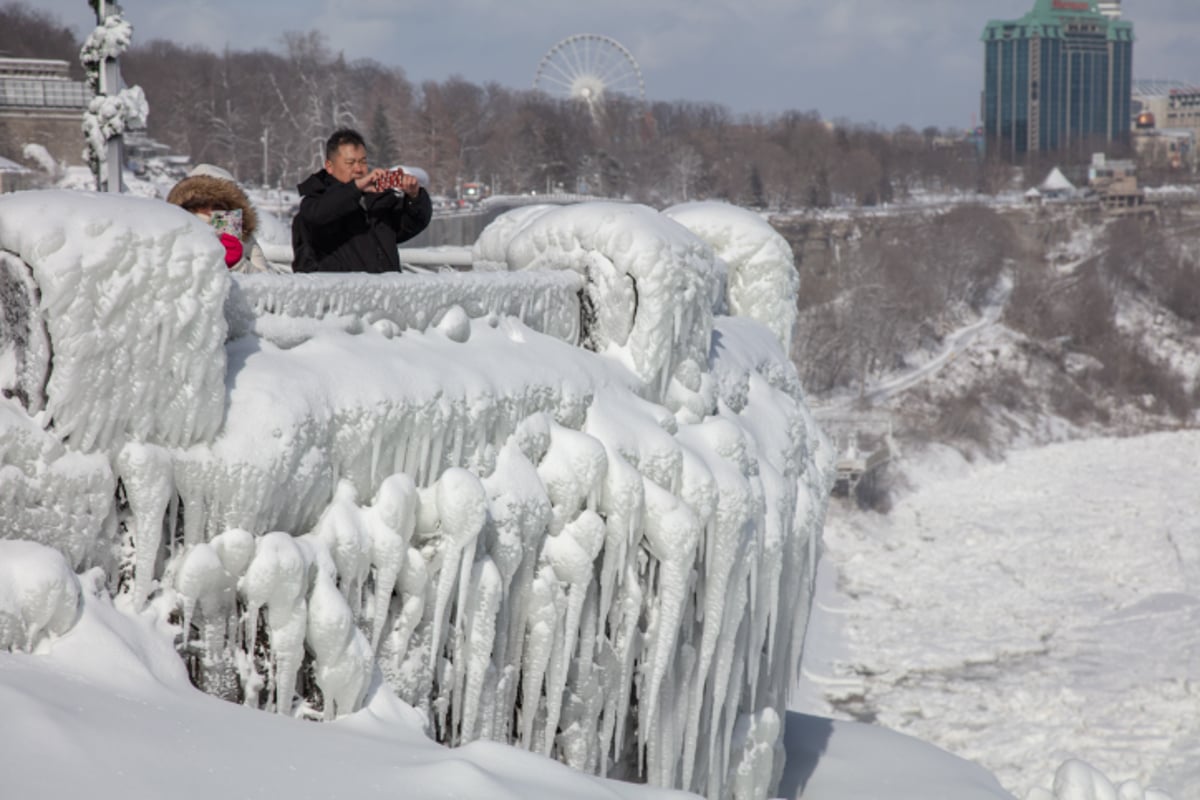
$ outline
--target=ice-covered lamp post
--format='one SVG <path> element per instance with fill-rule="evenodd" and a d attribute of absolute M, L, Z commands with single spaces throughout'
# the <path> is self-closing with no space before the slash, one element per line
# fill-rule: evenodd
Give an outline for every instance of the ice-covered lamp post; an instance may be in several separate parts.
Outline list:
<path fill-rule="evenodd" d="M 88 37 L 81 50 L 80 57 L 94 95 L 83 118 L 83 128 L 86 144 L 83 154 L 96 178 L 99 190 L 111 192 L 122 192 L 123 136 L 124 131 L 145 127 L 148 108 L 143 91 L 138 86 L 122 88 L 117 58 L 128 48 L 132 35 L 132 27 L 121 15 L 119 4 L 104 0 L 88 0 L 97 17 L 97 26 Z"/>

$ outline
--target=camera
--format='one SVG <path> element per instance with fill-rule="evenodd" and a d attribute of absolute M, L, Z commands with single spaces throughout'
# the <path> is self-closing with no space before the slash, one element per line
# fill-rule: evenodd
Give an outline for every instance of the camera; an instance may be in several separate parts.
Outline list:
<path fill-rule="evenodd" d="M 387 171 L 376 180 L 376 189 L 381 192 L 389 190 L 399 190 L 401 185 L 401 180 L 405 174 L 404 170 L 400 168 L 394 168 Z"/>

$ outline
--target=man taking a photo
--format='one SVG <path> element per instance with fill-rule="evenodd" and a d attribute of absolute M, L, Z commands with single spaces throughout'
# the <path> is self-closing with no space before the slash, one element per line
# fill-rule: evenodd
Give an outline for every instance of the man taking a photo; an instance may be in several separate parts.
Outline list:
<path fill-rule="evenodd" d="M 353 129 L 339 129 L 326 142 L 324 167 L 297 186 L 303 200 L 292 225 L 293 267 L 294 272 L 393 272 L 401 269 L 397 245 L 417 235 L 428 225 L 432 215 L 432 202 L 414 175 L 389 173 L 385 169 L 368 167 L 364 138 Z"/>

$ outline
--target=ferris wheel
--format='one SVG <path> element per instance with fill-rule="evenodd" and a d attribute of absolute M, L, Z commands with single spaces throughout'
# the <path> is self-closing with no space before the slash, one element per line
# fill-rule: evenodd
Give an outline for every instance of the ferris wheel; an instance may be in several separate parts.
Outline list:
<path fill-rule="evenodd" d="M 610 37 L 594 34 L 576 34 L 560 41 L 551 48 L 540 61 L 532 86 L 560 99 L 574 99 L 584 101 L 594 113 L 601 109 L 605 94 L 616 93 L 632 96 L 641 101 L 645 100 L 644 85 L 639 65 L 629 50 Z"/>

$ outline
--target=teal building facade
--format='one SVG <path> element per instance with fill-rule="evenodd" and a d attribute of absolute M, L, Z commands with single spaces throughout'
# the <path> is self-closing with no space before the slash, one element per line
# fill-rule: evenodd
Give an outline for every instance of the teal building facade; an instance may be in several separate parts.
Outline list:
<path fill-rule="evenodd" d="M 1020 160 L 1026 153 L 1058 151 L 1086 141 L 1090 143 L 1128 141 L 1131 127 L 1133 24 L 1100 12 L 1098 0 L 1036 0 L 1033 10 L 1016 21 L 989 21 L 981 37 L 986 51 L 981 114 L 987 151 L 1010 160 Z"/>

